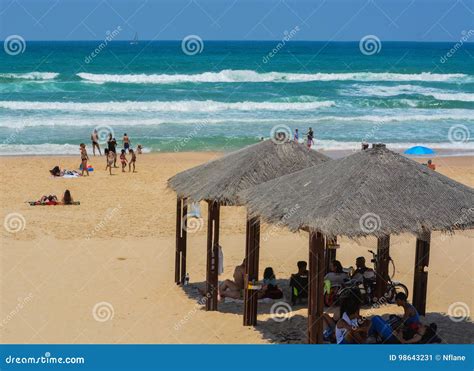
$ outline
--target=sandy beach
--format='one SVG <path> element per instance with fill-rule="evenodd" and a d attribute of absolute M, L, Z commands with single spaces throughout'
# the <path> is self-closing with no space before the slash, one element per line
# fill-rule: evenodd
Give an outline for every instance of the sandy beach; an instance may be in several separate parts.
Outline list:
<path fill-rule="evenodd" d="M 180 153 L 145 154 L 138 157 L 136 173 L 122 173 L 116 168 L 112 177 L 105 172 L 105 157 L 91 157 L 91 164 L 95 169 L 89 176 L 73 179 L 52 178 L 48 170 L 59 164 L 60 168 L 75 169 L 79 164 L 78 157 L 0 157 L 1 180 L 0 205 L 4 226 L 1 230 L 1 262 L 0 343 L 269 343 L 304 342 L 306 335 L 306 309 L 301 306 L 292 309 L 288 319 L 282 322 L 274 321 L 270 314 L 271 304 L 260 304 L 257 328 L 242 327 L 242 303 L 223 303 L 219 312 L 205 312 L 200 305 L 196 287 L 202 287 L 205 278 L 206 210 L 202 203 L 203 219 L 188 236 L 188 267 L 191 285 L 184 288 L 174 285 L 175 194 L 166 188 L 166 180 L 176 173 L 217 157 L 221 153 L 194 152 Z M 470 343 L 474 333 L 472 321 L 451 321 L 446 316 L 450 308 L 469 309 L 473 306 L 472 283 L 474 232 L 467 231 L 450 236 L 433 233 L 429 274 L 427 322 L 438 322 L 440 336 L 446 343 Z M 307 233 L 296 234 L 263 226 L 262 233 L 266 237 L 261 243 L 260 274 L 266 266 L 272 266 L 278 279 L 287 279 L 295 270 L 297 260 L 308 260 Z M 244 252 L 245 212 L 243 208 L 223 207 L 221 219 L 221 242 L 224 253 L 224 273 L 219 279 L 231 278 L 234 266 L 241 262 Z M 395 279 L 405 283 L 412 292 L 415 240 L 413 236 L 401 235 L 392 238 L 391 253 L 396 265 Z M 472 157 L 439 157 L 434 160 L 439 172 L 469 186 L 474 187 L 474 162 Z M 355 258 L 376 247 L 376 240 L 352 241 L 342 239 L 338 257 L 345 266 L 354 265 Z M 45 194 L 61 195 L 68 188 L 80 206 L 30 206 L 25 202 L 36 200 Z M 370 314 L 401 313 L 394 304 L 366 312 Z"/>

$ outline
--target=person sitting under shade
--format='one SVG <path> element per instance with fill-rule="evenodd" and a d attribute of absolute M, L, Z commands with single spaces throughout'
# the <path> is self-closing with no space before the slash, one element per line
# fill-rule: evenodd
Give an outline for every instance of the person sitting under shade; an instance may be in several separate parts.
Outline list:
<path fill-rule="evenodd" d="M 290 285 L 292 305 L 295 305 L 298 300 L 305 299 L 308 297 L 308 278 L 307 261 L 297 261 L 298 272 L 291 275 L 289 285 Z"/>
<path fill-rule="evenodd" d="M 234 271 L 233 275 L 234 281 L 227 279 L 219 286 L 219 295 L 221 299 L 227 297 L 235 299 L 239 299 L 243 297 L 244 281 L 246 259 L 244 259 L 241 265 L 237 266 Z"/>
<path fill-rule="evenodd" d="M 264 269 L 263 281 L 263 285 L 262 289 L 258 292 L 258 298 L 280 299 L 284 296 L 281 290 L 277 285 L 276 278 L 272 267 L 268 267 Z"/>

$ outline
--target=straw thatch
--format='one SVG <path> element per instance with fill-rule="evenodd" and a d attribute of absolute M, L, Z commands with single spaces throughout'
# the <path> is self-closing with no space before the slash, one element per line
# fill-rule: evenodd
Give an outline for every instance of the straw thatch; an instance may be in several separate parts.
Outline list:
<path fill-rule="evenodd" d="M 308 149 L 302 145 L 294 142 L 275 143 L 271 140 L 267 140 L 230 153 L 220 158 L 182 172 L 169 179 L 168 186 L 177 192 L 179 197 L 186 197 L 191 201 L 211 200 L 216 201 L 223 205 L 238 205 L 237 198 L 237 193 L 248 188 L 278 177 L 298 171 L 305 168 L 311 167 L 330 160 L 330 158 L 318 152 Z"/>
<path fill-rule="evenodd" d="M 473 189 L 429 169 L 425 166 L 391 151 L 382 146 L 359 152 L 350 156 L 322 164 L 316 167 L 285 176 L 246 190 L 239 194 L 240 201 L 246 204 L 251 215 L 262 217 L 265 221 L 287 227 L 294 231 L 301 229 L 321 232 L 329 237 L 346 236 L 353 238 L 371 235 L 380 236 L 408 232 L 419 235 L 428 230 L 452 231 L 456 229 L 472 228 L 474 224 L 474 193 Z"/>

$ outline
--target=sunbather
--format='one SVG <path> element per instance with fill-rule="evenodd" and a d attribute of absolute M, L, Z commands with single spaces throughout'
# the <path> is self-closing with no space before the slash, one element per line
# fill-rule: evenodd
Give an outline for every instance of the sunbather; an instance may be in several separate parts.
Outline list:
<path fill-rule="evenodd" d="M 235 299 L 240 299 L 243 295 L 244 283 L 244 279 L 246 260 L 244 259 L 241 265 L 237 266 L 234 271 L 234 276 L 233 274 L 234 281 L 228 279 L 223 282 L 219 287 L 219 293 L 221 299 L 227 297 Z"/>

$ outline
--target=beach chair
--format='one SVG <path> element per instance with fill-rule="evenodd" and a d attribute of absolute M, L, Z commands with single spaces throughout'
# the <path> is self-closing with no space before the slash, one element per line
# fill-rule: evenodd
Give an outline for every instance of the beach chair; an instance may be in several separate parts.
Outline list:
<path fill-rule="evenodd" d="M 308 275 L 292 274 L 290 279 L 291 301 L 292 305 L 296 305 L 299 301 L 300 303 L 304 300 L 306 301 L 308 297 Z"/>

